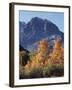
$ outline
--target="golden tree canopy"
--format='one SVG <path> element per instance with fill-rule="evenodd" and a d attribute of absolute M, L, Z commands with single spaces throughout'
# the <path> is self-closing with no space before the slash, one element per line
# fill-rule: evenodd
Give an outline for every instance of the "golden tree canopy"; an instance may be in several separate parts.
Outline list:
<path fill-rule="evenodd" d="M 39 41 L 38 52 L 45 51 L 43 52 L 48 51 L 48 44 L 47 40 L 42 40 L 40 42 Z"/>
<path fill-rule="evenodd" d="M 55 44 L 54 48 L 57 49 L 59 49 L 60 48 L 62 44 L 61 45 L 61 40 L 57 39 L 56 41 L 55 39 Z"/>

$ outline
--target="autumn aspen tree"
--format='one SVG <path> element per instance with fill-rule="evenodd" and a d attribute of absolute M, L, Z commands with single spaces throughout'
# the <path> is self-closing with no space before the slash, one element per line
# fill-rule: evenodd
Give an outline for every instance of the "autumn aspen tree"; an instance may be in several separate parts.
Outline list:
<path fill-rule="evenodd" d="M 36 57 L 36 58 L 38 61 L 39 62 L 44 64 L 46 58 L 48 53 L 48 44 L 47 40 L 42 40 L 39 42 L 38 51 Z"/>

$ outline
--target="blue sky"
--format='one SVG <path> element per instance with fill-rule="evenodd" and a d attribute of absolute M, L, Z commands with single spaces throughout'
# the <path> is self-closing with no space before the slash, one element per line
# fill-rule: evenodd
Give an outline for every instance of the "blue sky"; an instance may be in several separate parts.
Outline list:
<path fill-rule="evenodd" d="M 64 13 L 62 12 L 48 12 L 34 11 L 28 11 L 20 10 L 19 13 L 19 21 L 24 21 L 26 23 L 30 21 L 33 17 L 40 17 L 40 18 L 49 20 L 55 24 L 57 25 L 60 30 L 60 31 L 64 32 Z"/>

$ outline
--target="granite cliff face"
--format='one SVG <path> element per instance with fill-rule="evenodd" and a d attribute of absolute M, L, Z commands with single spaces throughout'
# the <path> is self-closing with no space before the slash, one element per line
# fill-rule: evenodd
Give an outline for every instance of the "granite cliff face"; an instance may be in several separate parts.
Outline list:
<path fill-rule="evenodd" d="M 38 17 L 35 17 L 33 18 L 27 23 L 23 22 L 19 22 L 19 41 L 21 46 L 26 49 L 29 50 L 29 51 L 35 49 L 33 48 L 37 48 L 38 44 L 39 41 L 43 39 L 44 39 L 48 40 L 50 48 L 53 44 L 54 42 L 54 40 L 59 39 L 61 39 L 63 45 L 64 39 L 64 33 L 60 31 L 58 27 L 53 23 L 50 21 L 46 19 L 44 20 Z"/>

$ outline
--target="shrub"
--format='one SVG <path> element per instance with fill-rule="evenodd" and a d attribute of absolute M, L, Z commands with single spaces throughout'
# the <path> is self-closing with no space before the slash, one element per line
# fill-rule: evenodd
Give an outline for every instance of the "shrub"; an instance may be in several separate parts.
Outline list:
<path fill-rule="evenodd" d="M 21 71 L 20 78 L 20 79 L 24 79 L 27 78 L 25 79 L 32 78 L 41 78 L 42 76 L 42 68 L 31 68 L 29 69 L 24 69 L 22 73 Z"/>
<path fill-rule="evenodd" d="M 49 66 L 44 68 L 43 71 L 43 77 L 57 77 L 65 75 L 64 74 L 64 67 L 57 66 L 51 65 Z"/>
<path fill-rule="evenodd" d="M 25 79 L 32 78 L 39 78 L 52 77 L 59 77 L 64 75 L 64 67 L 52 65 L 48 65 L 50 66 L 45 67 L 31 68 L 26 68 L 28 69 L 22 68 L 22 71 L 20 75 L 20 79 L 24 79 L 27 78 Z"/>

